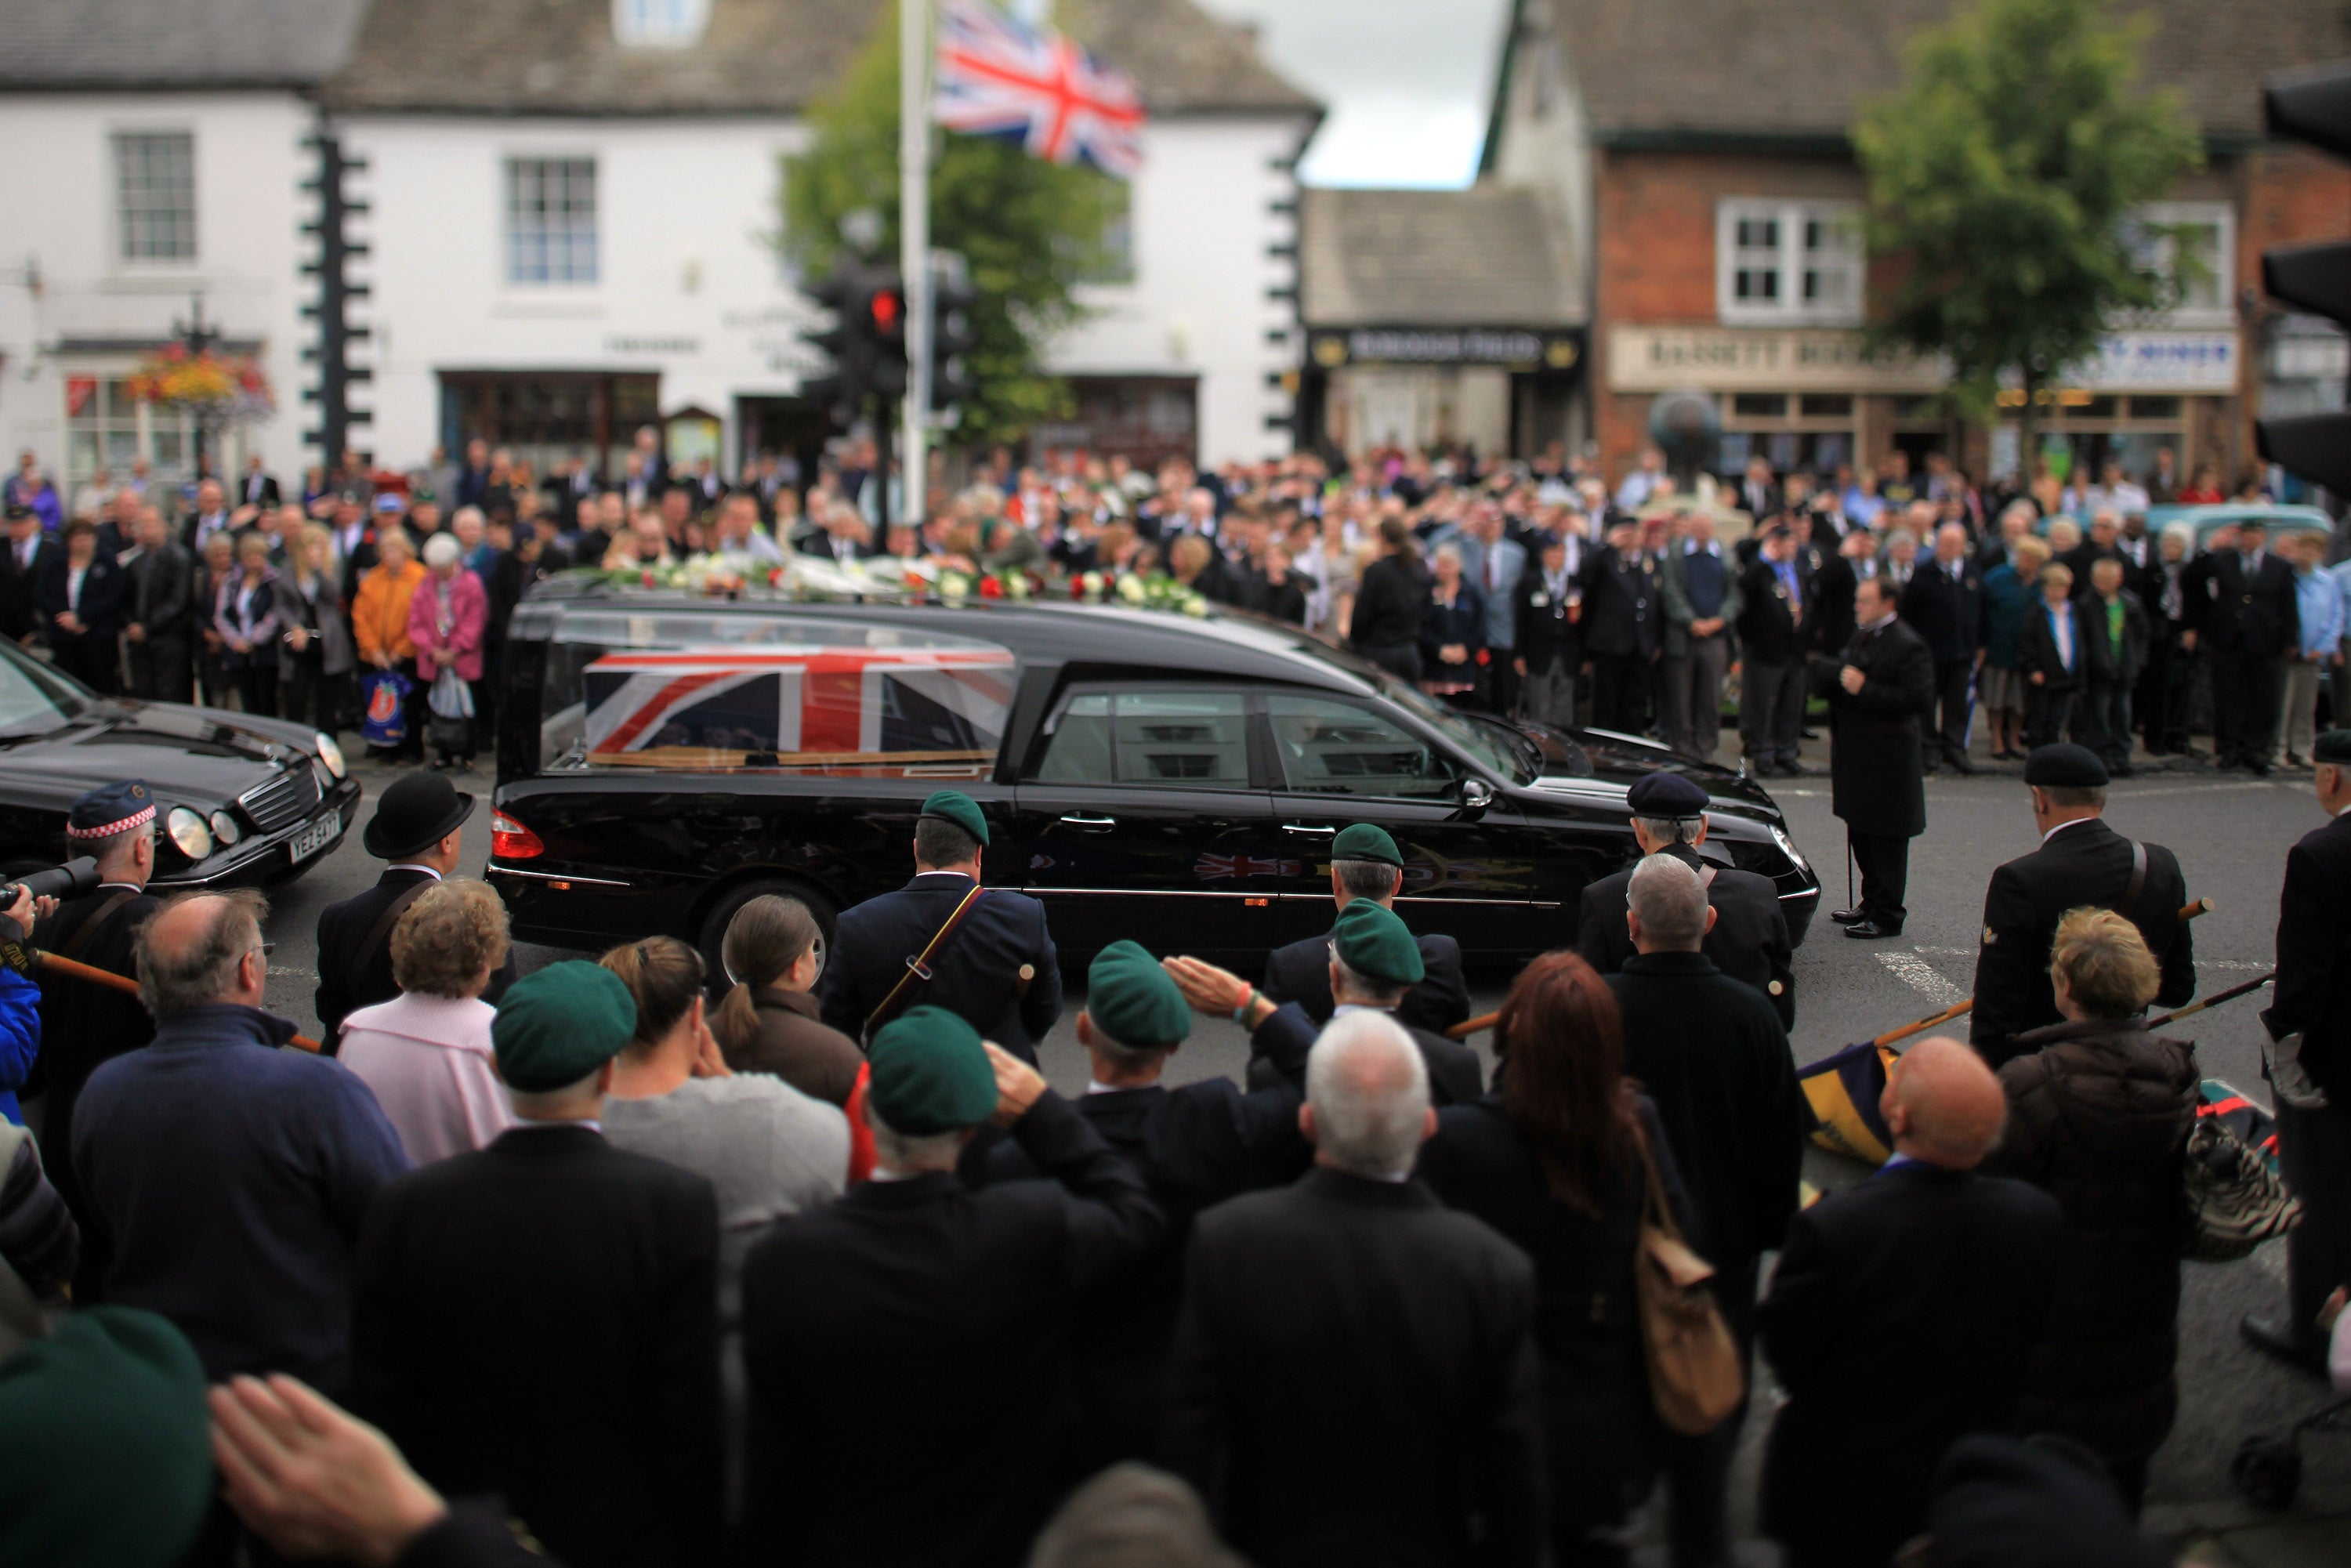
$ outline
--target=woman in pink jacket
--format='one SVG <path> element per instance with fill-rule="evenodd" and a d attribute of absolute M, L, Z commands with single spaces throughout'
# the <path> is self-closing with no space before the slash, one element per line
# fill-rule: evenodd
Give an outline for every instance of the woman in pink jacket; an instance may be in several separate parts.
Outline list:
<path fill-rule="evenodd" d="M 408 623 L 408 636 L 416 648 L 418 679 L 430 690 L 445 668 L 466 685 L 468 713 L 479 711 L 480 683 L 484 673 L 483 648 L 488 613 L 487 592 L 478 577 L 462 566 L 460 544 L 451 534 L 438 532 L 426 540 L 422 554 L 428 572 L 413 595 Z M 434 766 L 471 772 L 475 747 L 471 717 L 461 724 L 435 723 L 431 728 L 441 755 Z"/>

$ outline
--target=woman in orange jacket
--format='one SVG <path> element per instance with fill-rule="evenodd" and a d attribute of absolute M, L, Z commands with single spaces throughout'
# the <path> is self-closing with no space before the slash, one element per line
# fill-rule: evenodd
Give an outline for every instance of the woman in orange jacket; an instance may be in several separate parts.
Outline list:
<path fill-rule="evenodd" d="M 397 672 L 411 683 L 406 701 L 406 732 L 397 747 L 370 747 L 371 754 L 381 758 L 422 759 L 425 689 L 417 677 L 414 645 L 407 631 L 413 598 L 425 575 L 403 526 L 383 528 L 375 539 L 380 561 L 361 577 L 351 608 L 352 631 L 360 664 L 363 698 L 368 671 Z"/>

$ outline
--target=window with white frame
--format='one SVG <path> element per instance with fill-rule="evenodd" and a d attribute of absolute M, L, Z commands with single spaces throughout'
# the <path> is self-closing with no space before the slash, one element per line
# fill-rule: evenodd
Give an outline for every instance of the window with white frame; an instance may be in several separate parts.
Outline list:
<path fill-rule="evenodd" d="M 2161 319 L 2175 325 L 2232 325 L 2234 222 L 2232 208 L 2225 202 L 2181 202 L 2147 204 L 2136 210 L 2126 231 L 2141 267 L 2164 280 L 2171 303 Z"/>
<path fill-rule="evenodd" d="M 710 0 L 613 0 L 613 24 L 616 39 L 624 46 L 685 47 L 700 40 L 707 24 Z"/>
<path fill-rule="evenodd" d="M 195 203 L 193 134 L 187 131 L 126 131 L 111 136 L 116 192 L 118 257 L 123 262 L 136 264 L 192 262 L 196 256 Z"/>
<path fill-rule="evenodd" d="M 517 287 L 592 286 L 599 281 L 595 160 L 589 158 L 510 158 L 506 164 L 507 282 Z"/>
<path fill-rule="evenodd" d="M 1719 319 L 1732 325 L 1858 325 L 1862 319 L 1864 263 L 1859 230 L 1859 204 L 1846 202 L 1781 202 L 1758 198 L 1724 201 L 1718 207 L 1718 300 Z"/>

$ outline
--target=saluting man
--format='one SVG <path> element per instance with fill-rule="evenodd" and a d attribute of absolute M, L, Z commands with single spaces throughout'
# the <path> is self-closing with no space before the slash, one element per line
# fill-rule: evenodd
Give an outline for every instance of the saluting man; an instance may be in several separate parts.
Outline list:
<path fill-rule="evenodd" d="M 145 891 L 152 873 L 157 811 L 153 796 L 143 780 L 125 779 L 100 786 L 81 796 L 69 810 L 66 833 L 70 852 L 96 858 L 100 883 L 93 892 L 65 902 L 32 933 L 33 945 L 43 951 L 135 980 L 133 946 L 138 930 L 161 904 Z M 78 1215 L 84 1210 L 70 1156 L 73 1109 L 89 1075 L 104 1061 L 150 1043 L 154 1023 L 136 996 L 44 969 L 39 975 L 42 1053 L 47 1094 L 40 1139 L 43 1166 L 53 1184 Z"/>
<path fill-rule="evenodd" d="M 1994 1068 L 2024 1052 L 2014 1044 L 2015 1036 L 2062 1022 L 2048 971 L 2057 924 L 2067 910 L 2085 906 L 2111 909 L 2134 923 L 2162 967 L 2157 1002 L 2173 1008 L 2192 999 L 2196 986 L 2190 925 L 2178 916 L 2187 899 L 2183 875 L 2174 852 L 2159 845 L 2136 843 L 2103 823 L 2108 774 L 2098 755 L 2079 745 L 2059 744 L 2036 747 L 2028 757 L 2025 777 L 2041 845 L 2035 852 L 1998 867 L 1987 891 L 1970 1019 L 1970 1041 Z"/>
<path fill-rule="evenodd" d="M 856 1040 L 868 1040 L 881 1026 L 917 1003 L 944 1008 L 965 1019 L 985 1039 L 1034 1065 L 1034 1042 L 1048 1033 L 1060 1014 L 1062 984 L 1044 908 L 1039 901 L 1012 890 L 982 887 L 982 856 L 989 841 L 988 825 L 977 804 L 960 791 L 940 790 L 926 799 L 919 810 L 913 846 L 917 873 L 906 886 L 846 910 L 840 917 L 823 981 L 822 1021 Z"/>
<path fill-rule="evenodd" d="M 1709 795 L 1703 786 L 1679 773 L 1657 772 L 1644 776 L 1626 791 L 1632 829 L 1643 858 L 1662 853 L 1681 860 L 1700 876 L 1716 915 L 1700 949 L 1723 973 L 1753 988 L 1772 1003 L 1784 1029 L 1792 1029 L 1795 1016 L 1791 939 L 1774 883 L 1758 873 L 1704 862 L 1697 852 L 1707 837 Z M 1602 976 L 1618 973 L 1636 952 L 1626 921 L 1630 885 L 1635 864 L 1586 885 L 1580 903 L 1576 951 Z"/>
<path fill-rule="evenodd" d="M 1365 899 L 1391 910 L 1402 885 L 1404 860 L 1391 834 L 1375 825 L 1357 822 L 1341 831 L 1332 841 L 1331 875 L 1335 916 L 1357 899 Z M 1399 1020 L 1413 1029 L 1441 1032 L 1466 1020 L 1471 1014 L 1458 940 L 1448 935 L 1430 934 L 1415 936 L 1425 972 L 1395 1009 Z M 1331 936 L 1327 934 L 1284 946 L 1268 955 L 1262 989 L 1276 1003 L 1295 1000 L 1317 1028 L 1329 1021 L 1336 1006 L 1328 979 Z"/>

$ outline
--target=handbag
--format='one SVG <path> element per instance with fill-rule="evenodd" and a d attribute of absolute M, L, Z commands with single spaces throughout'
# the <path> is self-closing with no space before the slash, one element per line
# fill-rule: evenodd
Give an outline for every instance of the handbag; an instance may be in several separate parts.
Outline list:
<path fill-rule="evenodd" d="M 407 727 L 405 701 L 413 683 L 396 671 L 379 670 L 368 673 L 361 681 L 363 716 L 360 728 L 363 740 L 370 745 L 383 747 L 398 747 L 405 738 Z"/>
<path fill-rule="evenodd" d="M 2241 1260 L 2264 1241 L 2284 1234 L 2301 1219 L 2302 1207 L 2262 1151 L 2275 1136 L 2263 1137 L 2258 1125 L 2249 1125 L 2245 1136 L 2231 1124 L 2231 1118 L 2253 1108 L 2239 1096 L 2214 1103 L 2199 1085 L 2196 1117 L 2184 1151 L 2181 1179 L 2182 1256 L 2190 1260 L 2219 1262 Z"/>
<path fill-rule="evenodd" d="M 436 675 L 429 693 L 428 701 L 431 711 L 436 717 L 444 719 L 470 719 L 475 716 L 475 706 L 468 683 L 457 674 L 453 666 L 444 665 Z"/>
<path fill-rule="evenodd" d="M 1687 1245 L 1673 1218 L 1646 1131 L 1637 1129 L 1635 1135 L 1645 1172 L 1646 1190 L 1635 1260 L 1636 1300 L 1653 1407 L 1662 1424 L 1674 1432 L 1695 1437 L 1713 1431 L 1738 1408 L 1747 1391 L 1743 1358 L 1708 1286 L 1716 1270 Z"/>

